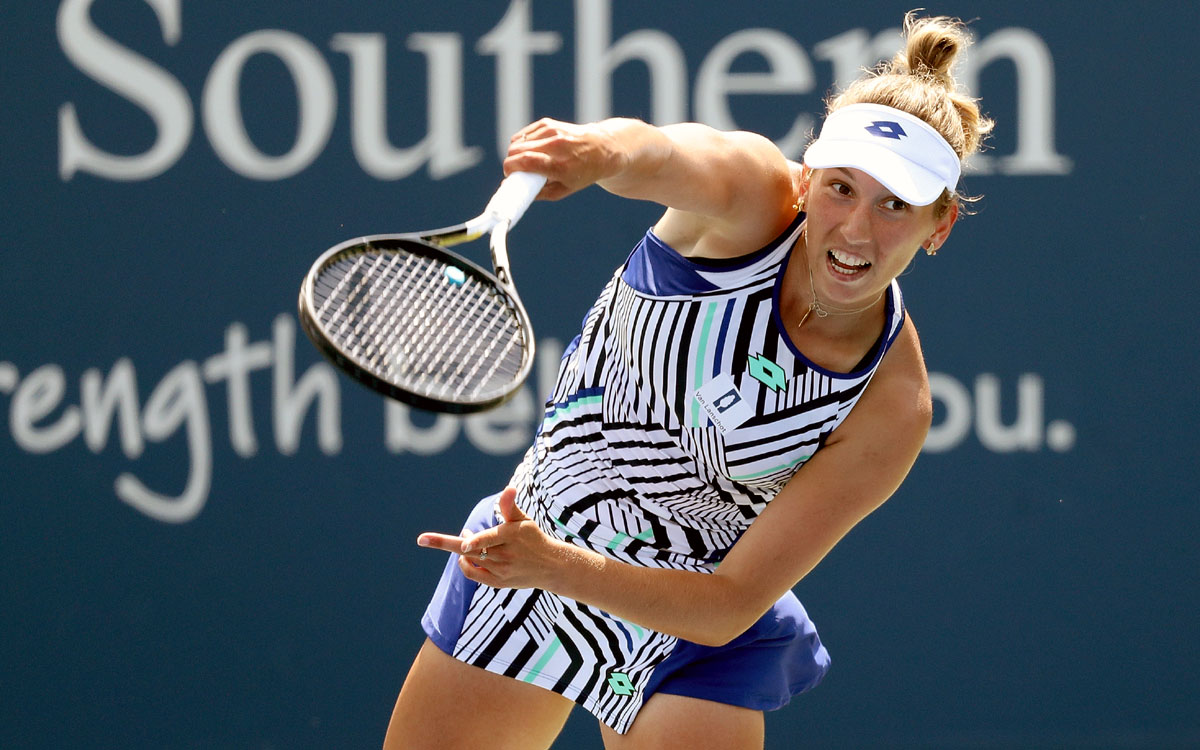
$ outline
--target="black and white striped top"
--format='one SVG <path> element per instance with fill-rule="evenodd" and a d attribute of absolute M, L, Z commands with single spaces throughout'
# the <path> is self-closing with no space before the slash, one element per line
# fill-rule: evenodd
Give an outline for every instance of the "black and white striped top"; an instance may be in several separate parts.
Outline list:
<path fill-rule="evenodd" d="M 514 476 L 519 505 L 548 533 L 616 559 L 644 566 L 711 572 L 751 522 L 851 411 L 904 322 L 900 288 L 894 281 L 887 293 L 887 322 L 879 345 L 858 370 L 848 374 L 827 371 L 805 358 L 782 332 L 778 298 L 790 251 L 800 233 L 802 216 L 770 246 L 732 263 L 703 263 L 682 257 L 649 231 L 588 312 L 582 331 L 566 352 L 537 437 Z M 582 704 L 619 732 L 629 726 L 641 702 L 640 692 L 654 665 L 668 654 L 676 640 L 543 591 L 480 591 L 466 621 L 456 657 L 553 689 Z M 613 689 L 612 674 L 621 674 L 621 689 Z"/>
<path fill-rule="evenodd" d="M 564 359 L 541 429 L 518 474 L 523 507 L 534 510 L 545 529 L 619 559 L 651 566 L 710 571 L 743 531 L 851 410 L 901 327 L 904 313 L 897 283 L 889 289 L 887 327 L 870 361 L 853 374 L 832 373 L 807 360 L 781 331 L 777 300 L 789 253 L 800 230 L 799 219 L 779 241 L 733 265 L 706 265 L 684 258 L 648 232 L 623 268 L 612 278 L 585 319 L 583 331 Z"/>

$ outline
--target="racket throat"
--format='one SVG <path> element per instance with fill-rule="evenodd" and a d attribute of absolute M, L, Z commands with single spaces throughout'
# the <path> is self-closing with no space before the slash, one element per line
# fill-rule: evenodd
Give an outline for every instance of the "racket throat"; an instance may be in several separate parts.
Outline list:
<path fill-rule="evenodd" d="M 489 239 L 490 248 L 494 273 L 499 282 L 509 290 L 514 290 L 509 269 L 509 262 L 506 239 L 511 223 L 506 221 L 498 224 L 493 230 Z"/>

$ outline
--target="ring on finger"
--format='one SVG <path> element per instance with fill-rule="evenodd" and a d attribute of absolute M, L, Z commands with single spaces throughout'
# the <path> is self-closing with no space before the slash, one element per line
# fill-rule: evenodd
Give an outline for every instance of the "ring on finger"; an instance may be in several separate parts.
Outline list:
<path fill-rule="evenodd" d="M 481 561 L 486 560 L 488 556 L 488 552 L 487 548 L 483 548 L 479 554 L 479 558 Z"/>

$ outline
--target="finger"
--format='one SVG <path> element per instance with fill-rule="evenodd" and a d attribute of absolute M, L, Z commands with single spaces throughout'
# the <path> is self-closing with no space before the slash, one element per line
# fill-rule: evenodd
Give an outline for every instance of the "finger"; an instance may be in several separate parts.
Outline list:
<path fill-rule="evenodd" d="M 516 144 L 530 139 L 533 137 L 533 133 L 538 126 L 538 123 L 533 123 L 522 128 L 513 134 L 510 139 L 510 144 Z"/>
<path fill-rule="evenodd" d="M 577 190 L 561 182 L 548 182 L 539 195 L 537 200 L 548 201 L 558 201 L 577 192 Z"/>
<path fill-rule="evenodd" d="M 507 487 L 501 494 L 498 500 L 498 508 L 502 519 L 507 522 L 519 522 L 529 520 L 529 518 L 516 504 L 516 490 L 511 487 Z"/>
<path fill-rule="evenodd" d="M 578 192 L 583 185 L 569 183 L 570 174 L 551 156 L 541 151 L 533 150 L 522 150 L 519 144 L 511 150 L 503 162 L 502 169 L 505 176 L 517 172 L 529 172 L 542 175 L 547 178 L 547 182 L 535 199 L 542 201 L 556 201 Z"/>
<path fill-rule="evenodd" d="M 499 532 L 497 528 L 485 530 L 474 535 L 468 536 L 463 539 L 461 549 L 463 554 L 475 554 L 485 549 L 500 546 L 502 543 L 499 537 Z"/>
<path fill-rule="evenodd" d="M 557 177 L 557 166 L 550 155 L 540 151 L 529 148 L 529 143 L 514 143 L 502 163 L 502 170 L 505 175 L 509 175 L 515 172 L 529 172 L 546 176 L 550 180 Z"/>
<path fill-rule="evenodd" d="M 499 587 L 499 581 L 488 568 L 465 557 L 461 557 L 458 561 L 458 566 L 463 575 L 470 580 L 494 587 Z"/>
<path fill-rule="evenodd" d="M 430 532 L 419 535 L 417 539 L 418 546 L 429 548 L 438 549 L 453 553 L 461 553 L 464 545 L 464 540 L 462 537 Z"/>
<path fill-rule="evenodd" d="M 554 124 L 554 121 L 548 118 L 542 118 L 525 126 L 512 135 L 510 142 L 514 143 L 526 140 L 531 140 L 537 138 L 542 131 Z"/>

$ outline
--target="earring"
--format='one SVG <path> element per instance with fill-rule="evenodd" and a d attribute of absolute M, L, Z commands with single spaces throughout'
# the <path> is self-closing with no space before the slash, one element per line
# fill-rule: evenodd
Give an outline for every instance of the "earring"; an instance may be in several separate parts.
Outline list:
<path fill-rule="evenodd" d="M 805 202 L 803 197 L 800 197 L 793 205 L 793 209 L 797 214 L 803 211 Z"/>
<path fill-rule="evenodd" d="M 928 256 L 934 256 L 937 254 L 938 248 L 936 244 L 932 242 L 930 242 L 929 246 L 925 248 L 926 252 Z"/>

